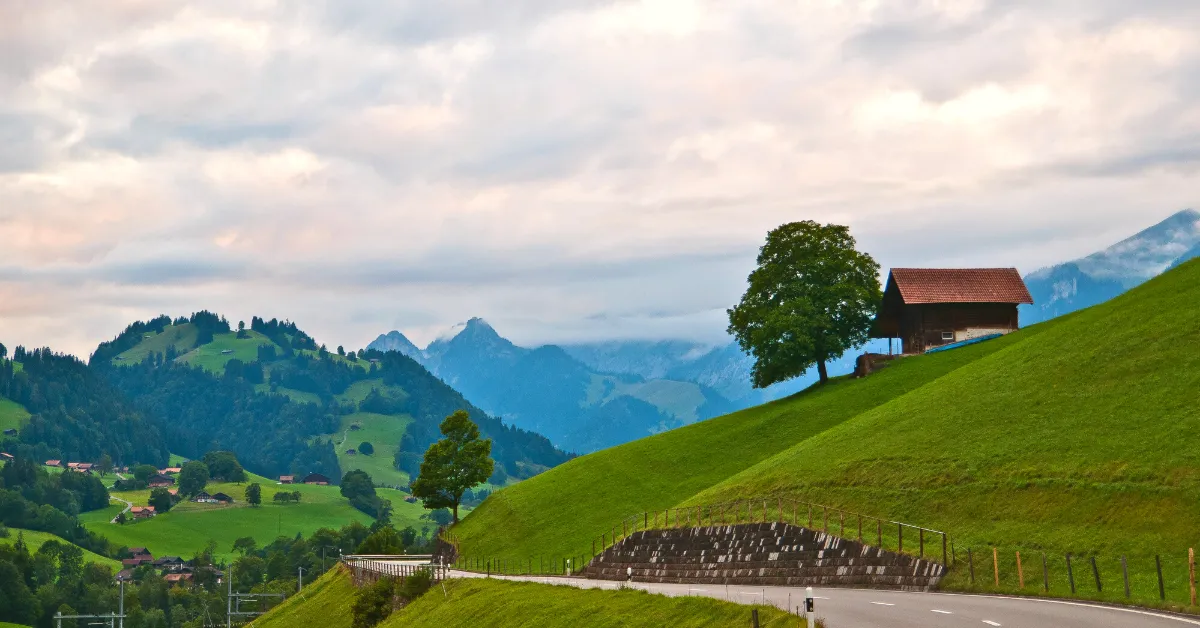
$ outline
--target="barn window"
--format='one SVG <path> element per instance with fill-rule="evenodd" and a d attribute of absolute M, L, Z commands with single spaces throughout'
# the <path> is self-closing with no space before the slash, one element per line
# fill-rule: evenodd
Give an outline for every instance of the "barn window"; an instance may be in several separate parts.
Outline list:
<path fill-rule="evenodd" d="M 942 341 L 947 342 L 954 340 L 954 332 L 942 332 L 941 337 L 942 335 Z"/>

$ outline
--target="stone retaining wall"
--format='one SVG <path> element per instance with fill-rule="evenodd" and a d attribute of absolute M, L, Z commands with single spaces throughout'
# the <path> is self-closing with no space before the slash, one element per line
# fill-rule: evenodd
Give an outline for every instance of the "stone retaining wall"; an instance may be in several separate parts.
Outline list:
<path fill-rule="evenodd" d="M 836 586 L 926 591 L 935 588 L 946 570 L 938 563 L 872 547 L 825 533 L 783 523 L 759 523 L 636 532 L 594 558 L 584 572 L 587 578 L 624 581 L 628 579 L 628 569 L 632 569 L 632 579 L 638 582 L 787 586 Z"/>

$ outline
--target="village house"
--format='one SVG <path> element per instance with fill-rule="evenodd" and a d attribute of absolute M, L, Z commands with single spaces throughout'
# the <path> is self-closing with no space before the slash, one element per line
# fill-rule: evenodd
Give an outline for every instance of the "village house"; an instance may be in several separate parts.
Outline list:
<path fill-rule="evenodd" d="M 294 483 L 295 479 L 293 475 L 283 475 L 278 478 L 280 484 L 287 484 L 289 485 Z"/>
<path fill-rule="evenodd" d="M 175 484 L 175 480 L 167 476 L 160 474 L 152 475 L 148 480 L 148 485 L 152 488 L 166 488 Z"/>
<path fill-rule="evenodd" d="M 13 455 L 6 452 L 0 452 L 0 459 L 7 461 L 12 461 L 16 459 Z"/>
<path fill-rule="evenodd" d="M 302 483 L 309 485 L 317 485 L 324 486 L 330 484 L 330 479 L 323 475 L 316 473 L 311 473 L 302 480 Z"/>
<path fill-rule="evenodd" d="M 143 507 L 135 506 L 130 509 L 130 515 L 135 519 L 146 519 L 154 517 L 156 514 L 154 506 L 149 506 Z"/>
<path fill-rule="evenodd" d="M 133 575 L 133 570 L 128 568 L 124 568 L 117 573 L 116 578 L 117 582 L 132 582 L 134 578 Z"/>
<path fill-rule="evenodd" d="M 181 467 L 167 467 L 169 468 L 162 469 L 159 473 L 162 475 L 175 475 L 181 473 L 182 470 Z"/>
<path fill-rule="evenodd" d="M 190 573 L 170 573 L 165 576 L 164 579 L 169 585 L 174 586 L 183 584 L 189 582 L 193 579 L 193 575 Z"/>
<path fill-rule="evenodd" d="M 61 467 L 62 465 L 60 460 L 55 459 L 53 460 L 48 460 L 45 462 L 45 466 L 50 467 Z"/>
<path fill-rule="evenodd" d="M 871 337 L 879 339 L 900 339 L 901 353 L 906 355 L 919 354 L 947 345 L 1009 333 L 1019 328 L 1018 305 L 1034 303 L 1022 278 L 1015 268 L 939 269 L 897 268 L 890 271 L 881 307 L 871 330 Z"/>
<path fill-rule="evenodd" d="M 121 561 L 124 568 L 132 569 L 140 566 L 144 564 L 153 564 L 153 558 L 148 555 L 139 555 L 133 557 L 124 559 Z"/>
<path fill-rule="evenodd" d="M 151 552 L 147 548 L 143 547 L 131 547 L 127 549 L 131 555 L 135 557 L 140 556 L 152 557 Z"/>
<path fill-rule="evenodd" d="M 222 492 L 219 492 L 212 495 L 212 499 L 215 503 L 228 504 L 235 502 L 232 497 Z"/>
<path fill-rule="evenodd" d="M 205 491 L 201 491 L 192 498 L 192 501 L 196 503 L 217 503 L 210 494 Z"/>
<path fill-rule="evenodd" d="M 354 456 L 357 455 L 357 450 L 352 448 L 345 451 L 346 455 L 350 456 Z"/>
<path fill-rule="evenodd" d="M 13 437 L 17 436 L 18 432 L 15 428 L 4 429 L 3 434 L 5 436 L 9 436 Z"/>

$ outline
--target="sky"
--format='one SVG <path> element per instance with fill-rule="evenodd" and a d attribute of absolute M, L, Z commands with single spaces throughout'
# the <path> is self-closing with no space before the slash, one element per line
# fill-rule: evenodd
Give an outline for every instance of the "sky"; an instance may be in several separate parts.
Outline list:
<path fill-rule="evenodd" d="M 1095 251 L 1185 208 L 1200 206 L 1200 37 L 1200 4 L 1192 0 L 872 0 L 396 1 L 141 0 L 7 1 L 0 3 L 0 343 L 50 347 L 83 356 L 134 320 L 210 309 L 234 320 L 289 318 L 329 346 L 363 347 L 379 334 L 398 328 L 421 346 L 455 323 L 480 315 L 521 345 L 623 338 L 682 338 L 718 343 L 768 229 L 796 219 L 845 224 L 882 266 L 1015 266 L 1026 272 Z"/>

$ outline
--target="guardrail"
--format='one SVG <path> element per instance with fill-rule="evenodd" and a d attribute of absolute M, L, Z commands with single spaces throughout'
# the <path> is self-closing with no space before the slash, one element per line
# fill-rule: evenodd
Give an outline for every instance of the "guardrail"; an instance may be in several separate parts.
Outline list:
<path fill-rule="evenodd" d="M 837 537 L 855 538 L 855 523 L 857 528 L 856 539 L 866 545 L 873 539 L 875 547 L 918 556 L 923 559 L 936 560 L 936 543 L 941 545 L 941 564 L 949 568 L 954 558 L 948 534 L 942 531 L 857 513 L 830 506 L 779 497 L 747 499 L 709 505 L 699 505 L 644 512 L 627 517 L 609 531 L 592 540 L 592 558 L 636 532 L 647 530 L 778 522 L 815 529 L 818 522 L 822 531 L 833 534 L 831 516 L 836 517 Z M 932 554 L 927 556 L 927 539 L 935 543 Z M 905 529 L 910 533 L 909 550 L 905 552 Z M 848 520 L 851 524 L 851 537 L 846 536 Z M 864 522 L 875 530 L 867 529 L 864 537 Z M 889 549 L 884 541 L 895 541 Z"/>
<path fill-rule="evenodd" d="M 429 572 L 434 582 L 445 580 L 448 576 L 449 566 L 438 562 L 433 562 L 434 557 L 430 555 L 348 555 L 342 557 L 342 562 L 354 572 L 355 584 L 359 585 L 365 580 L 375 581 L 382 577 L 396 578 L 401 581 L 422 571 Z"/>

